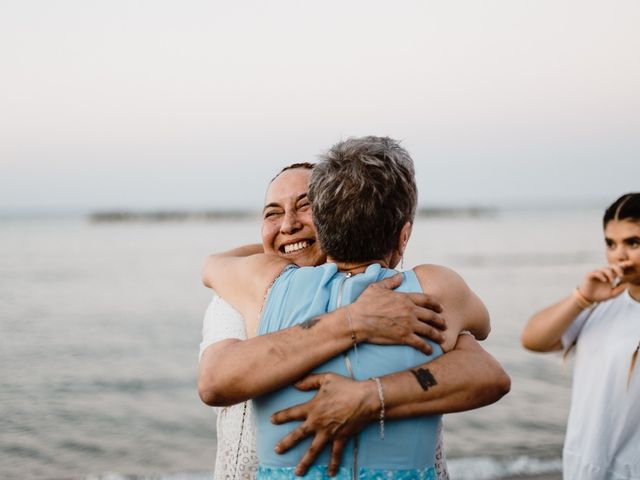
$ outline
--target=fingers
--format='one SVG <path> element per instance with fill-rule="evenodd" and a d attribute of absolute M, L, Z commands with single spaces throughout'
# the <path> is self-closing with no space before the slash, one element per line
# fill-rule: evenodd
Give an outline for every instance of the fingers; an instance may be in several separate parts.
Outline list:
<path fill-rule="evenodd" d="M 615 275 L 615 276 L 619 278 L 624 276 L 624 269 L 621 265 L 617 264 L 613 264 L 609 266 L 613 271 Z"/>
<path fill-rule="evenodd" d="M 402 284 L 403 278 L 403 274 L 399 273 L 384 279 L 374 284 L 372 284 L 382 288 L 392 290 L 398 287 Z"/>
<path fill-rule="evenodd" d="M 444 336 L 441 330 L 435 328 L 427 324 L 416 322 L 414 329 L 414 333 L 422 337 L 427 338 L 437 343 L 442 343 L 444 340 Z"/>
<path fill-rule="evenodd" d="M 329 465 L 328 470 L 329 475 L 333 477 L 337 475 L 339 467 L 341 463 L 343 452 L 346 445 L 346 440 L 342 439 L 338 439 L 333 442 L 331 453 L 331 456 Z"/>
<path fill-rule="evenodd" d="M 443 309 L 440 303 L 432 299 L 429 295 L 421 293 L 404 293 L 416 306 L 424 308 L 433 311 L 437 313 L 441 313 Z"/>
<path fill-rule="evenodd" d="M 308 469 L 313 463 L 324 447 L 328 440 L 328 438 L 322 435 L 316 435 L 313 440 L 311 445 L 304 455 L 300 462 L 297 466 L 295 472 L 296 476 L 302 476 L 306 473 Z"/>
<path fill-rule="evenodd" d="M 313 434 L 312 430 L 308 429 L 305 423 L 303 423 L 292 431 L 281 440 L 278 443 L 275 448 L 274 451 L 279 454 L 283 454 L 284 453 L 296 445 L 301 441 Z"/>
<path fill-rule="evenodd" d="M 296 388 L 302 391 L 308 391 L 314 389 L 319 389 L 323 383 L 324 378 L 325 374 L 310 374 L 298 381 L 294 384 L 295 388 Z"/>
<path fill-rule="evenodd" d="M 594 280 L 603 283 L 608 283 L 612 282 L 612 280 L 608 278 L 604 271 L 605 270 L 597 270 L 588 274 L 587 277 L 588 280 Z"/>
<path fill-rule="evenodd" d="M 407 338 L 406 343 L 407 345 L 412 347 L 420 351 L 426 355 L 431 355 L 433 351 L 431 345 L 418 335 L 414 334 Z"/>
<path fill-rule="evenodd" d="M 271 417 L 271 422 L 276 425 L 285 423 L 296 420 L 304 420 L 307 418 L 309 401 L 274 413 Z"/>
<path fill-rule="evenodd" d="M 430 310 L 418 307 L 415 307 L 415 313 L 417 318 L 422 322 L 433 326 L 441 330 L 446 330 L 446 321 L 444 317 Z"/>

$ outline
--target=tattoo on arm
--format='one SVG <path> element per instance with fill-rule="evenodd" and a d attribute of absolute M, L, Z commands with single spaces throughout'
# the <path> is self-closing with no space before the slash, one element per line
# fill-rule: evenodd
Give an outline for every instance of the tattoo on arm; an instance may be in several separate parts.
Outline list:
<path fill-rule="evenodd" d="M 430 369 L 426 369 L 419 368 L 411 371 L 420 385 L 423 390 L 426 391 L 431 387 L 437 385 L 435 378 L 429 370 Z"/>
<path fill-rule="evenodd" d="M 312 318 L 304 321 L 298 325 L 304 329 L 310 329 L 320 321 L 320 317 L 315 317 L 317 318 Z"/>

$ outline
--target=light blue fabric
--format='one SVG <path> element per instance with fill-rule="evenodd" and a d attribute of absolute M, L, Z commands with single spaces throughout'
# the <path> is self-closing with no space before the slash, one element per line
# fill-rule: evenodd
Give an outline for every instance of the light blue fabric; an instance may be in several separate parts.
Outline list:
<path fill-rule="evenodd" d="M 339 293 L 342 287 L 342 305 L 353 303 L 368 285 L 395 274 L 394 270 L 386 269 L 377 264 L 369 266 L 365 272 L 347 278 L 344 273 L 338 272 L 335 263 L 320 266 L 288 269 L 274 282 L 263 311 L 258 334 L 265 334 L 286 328 L 335 309 L 340 304 Z M 408 478 L 428 478 L 434 465 L 437 432 L 442 416 L 430 416 L 385 422 L 385 438 L 380 440 L 378 423 L 371 424 L 360 433 L 357 461 L 358 475 L 362 479 L 377 478 L 403 479 Z M 257 451 L 263 474 L 257 478 L 295 478 L 293 471 L 312 441 L 310 437 L 283 455 L 276 454 L 273 450 L 275 444 L 301 423 L 293 422 L 278 426 L 271 424 L 270 417 L 274 412 L 310 400 L 316 392 L 301 392 L 292 387 L 286 388 L 257 398 L 254 402 L 257 425 Z M 434 352 L 430 357 L 409 346 L 381 346 L 364 343 L 359 345 L 357 355 L 351 349 L 348 353 L 356 380 L 366 380 L 373 376 L 383 376 L 428 362 L 442 353 L 438 344 L 431 343 Z M 329 371 L 350 377 L 341 354 L 315 369 L 316 373 Z M 404 281 L 397 290 L 404 292 L 422 292 L 421 287 L 413 270 L 404 273 Z M 354 442 L 350 441 L 344 451 L 342 465 L 349 479 L 354 463 Z M 312 478 L 323 478 L 322 473 L 329 462 L 329 450 L 325 449 L 316 460 Z"/>
<path fill-rule="evenodd" d="M 295 477 L 295 467 L 288 468 L 284 467 L 276 468 L 270 468 L 259 465 L 257 473 L 257 478 L 264 480 L 289 480 L 293 478 L 307 480 L 322 480 L 326 479 L 341 480 L 348 480 L 352 479 L 352 471 L 343 467 L 339 469 L 337 475 L 333 477 L 329 477 L 326 466 L 312 466 L 304 476 L 300 477 Z M 357 478 L 359 480 L 437 480 L 437 474 L 434 467 L 426 469 L 414 470 L 377 470 L 360 468 Z"/>

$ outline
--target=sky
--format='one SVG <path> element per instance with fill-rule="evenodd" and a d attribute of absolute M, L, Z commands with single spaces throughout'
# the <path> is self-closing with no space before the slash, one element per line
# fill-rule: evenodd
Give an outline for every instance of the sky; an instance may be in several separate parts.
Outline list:
<path fill-rule="evenodd" d="M 267 181 L 285 164 L 312 160 L 342 138 L 365 135 L 387 135 L 402 141 L 415 160 L 421 205 L 487 206 L 608 204 L 624 192 L 640 190 L 640 1 L 503 0 L 435 1 L 325 0 L 321 2 L 286 1 L 50 0 L 2 0 L 0 10 L 0 209 L 108 209 L 261 208 Z"/>

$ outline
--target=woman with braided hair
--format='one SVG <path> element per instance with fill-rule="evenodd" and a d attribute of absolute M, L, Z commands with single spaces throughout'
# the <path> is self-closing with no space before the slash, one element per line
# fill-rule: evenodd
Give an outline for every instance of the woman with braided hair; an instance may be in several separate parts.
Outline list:
<path fill-rule="evenodd" d="M 640 346 L 640 193 L 629 193 L 616 200 L 605 212 L 603 222 L 608 265 L 588 273 L 569 296 L 533 316 L 525 327 L 522 337 L 523 346 L 532 351 L 545 352 L 564 349 L 565 354 L 574 351 L 576 356 L 572 392 L 571 407 L 563 453 L 563 473 L 565 479 L 586 480 L 625 480 L 640 479 L 640 373 L 635 366 Z"/>

